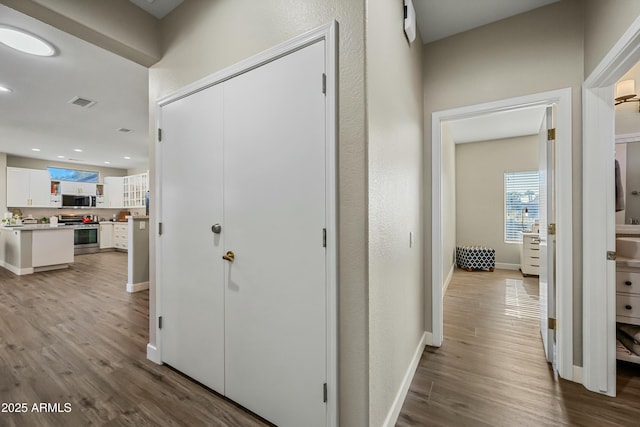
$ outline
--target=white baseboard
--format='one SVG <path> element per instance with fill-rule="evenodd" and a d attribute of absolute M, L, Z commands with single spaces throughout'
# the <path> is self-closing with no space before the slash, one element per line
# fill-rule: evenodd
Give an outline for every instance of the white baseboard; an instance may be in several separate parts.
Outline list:
<path fill-rule="evenodd" d="M 446 278 L 445 281 L 443 288 L 443 294 L 442 292 L 443 298 L 446 293 L 447 290 L 450 283 L 451 282 L 455 267 L 455 265 L 456 264 L 452 265 Z"/>
<path fill-rule="evenodd" d="M 383 427 L 390 427 L 395 426 L 397 420 L 404 402 L 408 393 L 410 385 L 414 376 L 424 349 L 427 338 L 427 332 L 425 332 L 419 342 L 413 358 L 406 372 L 395 399 L 383 423 Z"/>
<path fill-rule="evenodd" d="M 433 334 L 434 333 L 425 331 L 423 336 L 425 337 L 425 345 L 428 346 L 433 346 Z"/>
<path fill-rule="evenodd" d="M 497 263 L 496 261 L 496 267 L 497 269 L 514 270 L 519 270 L 520 268 L 520 264 L 502 263 Z"/>
<path fill-rule="evenodd" d="M 128 283 L 126 285 L 126 290 L 128 293 L 132 293 L 142 291 L 149 289 L 149 283 L 147 280 L 146 282 L 142 282 L 134 284 Z"/>
<path fill-rule="evenodd" d="M 31 268 L 20 268 L 6 262 L 2 261 L 0 261 L 0 265 L 6 269 L 17 275 L 22 275 L 33 274 L 35 269 Z"/>
<path fill-rule="evenodd" d="M 570 380 L 577 383 L 583 384 L 583 367 L 573 365 L 573 378 Z"/>
<path fill-rule="evenodd" d="M 149 343 L 147 345 L 147 359 L 157 364 L 162 364 L 160 354 L 157 348 Z"/>

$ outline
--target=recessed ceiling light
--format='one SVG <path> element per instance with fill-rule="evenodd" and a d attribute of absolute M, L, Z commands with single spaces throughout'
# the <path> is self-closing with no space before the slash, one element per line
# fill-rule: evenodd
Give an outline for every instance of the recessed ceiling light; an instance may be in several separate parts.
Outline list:
<path fill-rule="evenodd" d="M 56 157 L 61 159 L 65 158 L 65 156 L 61 155 L 59 155 Z"/>
<path fill-rule="evenodd" d="M 35 152 L 39 152 L 42 151 L 38 148 L 32 148 L 31 150 Z"/>
<path fill-rule="evenodd" d="M 76 152 L 81 152 L 84 150 L 80 149 L 77 148 L 73 150 Z"/>
<path fill-rule="evenodd" d="M 111 164 L 111 162 L 107 161 L 105 161 L 104 164 Z"/>
<path fill-rule="evenodd" d="M 132 158 L 128 156 L 125 156 L 124 159 L 129 160 Z"/>
<path fill-rule="evenodd" d="M 12 90 L 10 88 L 3 86 L 0 85 L 0 92 L 5 92 L 3 93 L 12 92 Z"/>
<path fill-rule="evenodd" d="M 12 48 L 25 53 L 40 56 L 52 56 L 55 54 L 55 50 L 51 44 L 44 40 L 23 30 L 2 25 L 0 28 L 0 42 Z"/>

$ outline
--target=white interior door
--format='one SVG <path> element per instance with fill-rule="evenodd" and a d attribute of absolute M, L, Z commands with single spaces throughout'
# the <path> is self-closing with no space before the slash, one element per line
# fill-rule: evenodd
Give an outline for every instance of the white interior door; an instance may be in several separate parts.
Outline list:
<path fill-rule="evenodd" d="M 218 223 L 224 228 L 222 221 L 222 180 L 223 176 L 222 135 L 222 87 L 218 85 L 162 106 L 161 115 L 163 137 L 158 146 L 160 153 L 160 207 L 159 220 L 162 224 L 162 233 L 159 238 L 159 273 L 162 301 L 159 313 L 162 317 L 161 340 L 162 361 L 174 367 L 220 393 L 224 393 L 224 296 L 221 234 L 212 233 L 212 226 Z"/>
<path fill-rule="evenodd" d="M 554 189 L 554 141 L 548 138 L 548 129 L 553 126 L 553 107 L 547 107 L 546 113 L 543 118 L 539 134 L 539 179 L 540 191 L 539 196 L 540 234 L 540 265 L 539 292 L 540 314 L 540 329 L 547 361 L 551 362 L 556 371 L 556 352 L 555 331 L 549 328 L 549 319 L 556 319 L 555 297 L 555 233 L 549 233 L 548 224 L 555 224 Z"/>
<path fill-rule="evenodd" d="M 234 262 L 226 261 L 226 359 L 226 396 L 280 426 L 326 426 L 326 407 L 323 396 L 323 385 L 326 381 L 326 315 L 327 297 L 326 254 L 323 245 L 323 230 L 326 226 L 325 183 L 325 98 L 322 92 L 322 75 L 324 71 L 324 42 L 318 42 L 230 80 L 224 83 L 225 149 L 224 187 L 225 217 L 228 232 L 225 236 L 225 251 L 234 251 Z"/>

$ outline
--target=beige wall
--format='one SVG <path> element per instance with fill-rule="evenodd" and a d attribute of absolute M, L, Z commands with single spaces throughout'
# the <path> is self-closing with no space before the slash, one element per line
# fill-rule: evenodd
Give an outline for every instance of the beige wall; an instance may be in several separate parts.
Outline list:
<path fill-rule="evenodd" d="M 581 366 L 582 342 L 582 290 L 581 233 L 582 229 L 581 208 L 582 204 L 581 97 L 581 86 L 583 79 L 583 13 L 582 2 L 577 0 L 565 0 L 426 45 L 424 51 L 425 143 L 426 148 L 431 146 L 431 114 L 436 111 L 569 87 L 572 88 L 573 184 L 573 205 L 574 301 L 574 348 L 575 362 Z M 425 212 L 431 212 L 430 194 L 431 182 L 429 174 L 425 174 L 426 201 Z M 431 277 L 430 249 L 427 245 L 425 278 Z M 430 217 L 426 217 L 425 241 L 431 241 Z M 426 309 L 427 330 L 431 330 L 430 302 Z M 431 164 L 431 150 L 425 150 L 425 164 Z M 427 278 L 427 294 L 430 294 L 430 283 Z"/>
<path fill-rule="evenodd" d="M 585 42 L 584 62 L 585 80 L 640 14 L 640 1 L 636 0 L 585 0 L 585 7 L 584 44 Z"/>
<path fill-rule="evenodd" d="M 1 3 L 59 29 L 145 66 L 149 66 L 157 61 L 160 57 L 160 50 L 158 40 L 158 20 L 127 0 L 92 1 L 80 0 L 0 0 Z"/>
<path fill-rule="evenodd" d="M 381 426 L 387 416 L 423 334 L 424 287 L 422 275 L 423 252 L 422 231 L 422 169 L 422 138 L 423 130 L 421 81 L 422 77 L 422 44 L 419 37 L 409 46 L 401 25 L 403 14 L 402 2 L 369 2 L 367 13 L 367 74 L 369 237 L 369 426 Z M 410 232 L 413 236 L 413 244 L 410 248 Z"/>
<path fill-rule="evenodd" d="M 442 247 L 443 251 L 442 258 L 443 286 L 445 286 L 447 277 L 455 262 L 456 228 L 456 214 L 457 210 L 456 201 L 456 172 L 457 168 L 455 154 L 455 143 L 449 129 L 446 124 L 442 126 L 441 143 L 441 159 L 442 205 Z"/>
<path fill-rule="evenodd" d="M 537 135 L 488 141 L 460 144 L 456 146 L 457 217 L 456 224 L 458 245 L 479 245 L 491 247 L 496 250 L 496 263 L 520 264 L 520 243 L 504 243 L 504 173 L 509 172 L 538 170 L 538 144 Z"/>
<path fill-rule="evenodd" d="M 150 124 L 151 135 L 155 135 L 155 100 L 197 80 L 255 54 L 335 19 L 339 24 L 339 95 L 338 153 L 339 159 L 339 219 L 340 235 L 339 248 L 341 260 L 339 267 L 339 311 L 340 421 L 342 426 L 368 426 L 368 406 L 367 252 L 366 157 L 364 87 L 364 16 L 365 2 L 361 0 L 314 0 L 310 1 L 278 0 L 263 2 L 244 0 L 194 1 L 187 1 L 160 22 L 163 58 L 150 69 L 150 92 L 152 112 Z M 150 306 L 150 341 L 155 344 L 155 305 Z M 151 265 L 151 278 L 150 300 L 155 301 L 155 265 Z M 155 143 L 150 143 L 150 158 L 155 159 Z M 153 264 L 156 251 L 151 241 L 151 259 Z M 150 165 L 152 183 L 155 175 L 155 165 Z M 155 215 L 152 209 L 151 218 L 154 223 Z"/>

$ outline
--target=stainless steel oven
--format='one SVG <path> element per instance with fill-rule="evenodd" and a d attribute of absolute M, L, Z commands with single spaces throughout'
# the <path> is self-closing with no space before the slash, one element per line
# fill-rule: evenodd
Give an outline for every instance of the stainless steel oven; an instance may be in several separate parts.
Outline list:
<path fill-rule="evenodd" d="M 75 255 L 79 254 L 94 253 L 99 251 L 99 224 L 78 224 L 74 225 L 74 253 Z"/>
<path fill-rule="evenodd" d="M 74 255 L 83 254 L 99 252 L 100 235 L 99 237 L 99 223 L 93 221 L 93 217 L 90 215 L 82 215 L 62 214 L 59 219 L 59 224 L 74 228 Z"/>

